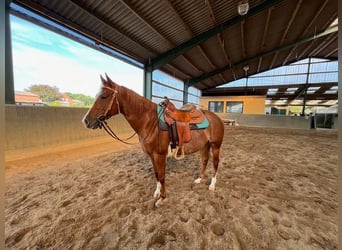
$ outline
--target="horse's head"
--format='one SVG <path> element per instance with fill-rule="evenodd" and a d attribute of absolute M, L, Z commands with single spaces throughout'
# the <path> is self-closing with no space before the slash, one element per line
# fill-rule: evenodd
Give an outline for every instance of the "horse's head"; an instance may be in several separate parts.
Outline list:
<path fill-rule="evenodd" d="M 82 120 L 83 123 L 87 128 L 94 129 L 101 127 L 102 123 L 103 122 L 113 116 L 119 113 L 120 111 L 118 99 L 118 95 L 120 86 L 113 82 L 106 74 L 106 79 L 100 76 L 102 83 L 101 91 L 97 94 L 96 99 L 92 107 L 88 111 Z"/>

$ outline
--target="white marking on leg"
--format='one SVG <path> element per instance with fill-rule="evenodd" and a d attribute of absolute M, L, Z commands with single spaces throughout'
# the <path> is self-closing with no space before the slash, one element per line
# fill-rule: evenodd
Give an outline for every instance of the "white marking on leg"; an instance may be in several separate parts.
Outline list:
<path fill-rule="evenodd" d="M 198 177 L 194 182 L 194 183 L 199 184 L 201 182 L 202 178 L 200 177 Z"/>
<path fill-rule="evenodd" d="M 152 197 L 156 198 L 159 198 L 160 197 L 161 183 L 159 182 L 157 182 L 157 186 L 155 192 L 154 191 L 154 196 Z"/>
<path fill-rule="evenodd" d="M 215 190 L 216 178 L 216 174 L 213 178 L 212 176 L 211 183 L 209 186 L 209 190 L 211 191 L 214 191 Z"/>

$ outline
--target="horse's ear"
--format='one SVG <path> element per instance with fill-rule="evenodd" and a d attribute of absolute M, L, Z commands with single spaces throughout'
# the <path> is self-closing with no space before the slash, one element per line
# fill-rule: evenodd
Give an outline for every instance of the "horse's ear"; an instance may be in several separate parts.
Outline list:
<path fill-rule="evenodd" d="M 116 83 L 112 81 L 106 73 L 105 72 L 105 76 L 106 78 L 107 84 L 109 84 L 113 86 L 116 84 Z"/>
<path fill-rule="evenodd" d="M 114 82 L 109 78 L 109 77 L 106 72 L 105 75 L 107 82 L 112 83 Z"/>
<path fill-rule="evenodd" d="M 101 74 L 100 76 L 102 83 L 102 85 L 108 87 L 112 87 L 112 82 L 107 75 L 108 74 L 105 74 L 106 78 L 106 80 Z"/>
<path fill-rule="evenodd" d="M 100 75 L 100 78 L 103 85 L 105 85 L 106 80 L 104 79 L 102 75 Z"/>

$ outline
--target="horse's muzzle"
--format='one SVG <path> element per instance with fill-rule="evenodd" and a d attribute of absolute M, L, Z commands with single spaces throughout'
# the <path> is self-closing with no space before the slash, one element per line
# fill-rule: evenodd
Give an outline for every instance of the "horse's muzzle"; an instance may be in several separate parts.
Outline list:
<path fill-rule="evenodd" d="M 87 118 L 88 117 L 84 117 L 82 120 L 82 122 L 86 128 L 93 129 L 97 129 L 99 127 L 100 123 L 98 120 L 89 121 Z"/>

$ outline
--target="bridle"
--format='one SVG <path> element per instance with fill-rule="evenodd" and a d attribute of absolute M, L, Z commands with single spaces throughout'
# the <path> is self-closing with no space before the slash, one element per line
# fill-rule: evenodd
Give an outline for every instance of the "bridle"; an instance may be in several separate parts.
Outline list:
<path fill-rule="evenodd" d="M 131 145 L 136 143 L 132 143 L 126 142 L 129 140 L 134 136 L 136 135 L 136 132 L 135 132 L 130 136 L 128 138 L 124 139 L 119 138 L 115 133 L 110 127 L 106 121 L 108 114 L 112 108 L 115 100 L 118 110 L 118 114 L 120 114 L 120 107 L 119 102 L 117 97 L 119 92 L 117 89 L 113 89 L 109 87 L 105 86 L 103 86 L 102 89 L 106 89 L 111 91 L 112 93 L 113 91 L 112 97 L 108 106 L 106 109 L 104 114 L 98 116 L 97 120 L 99 123 L 99 127 L 100 129 L 104 128 L 105 131 L 113 138 L 123 143 Z"/>

